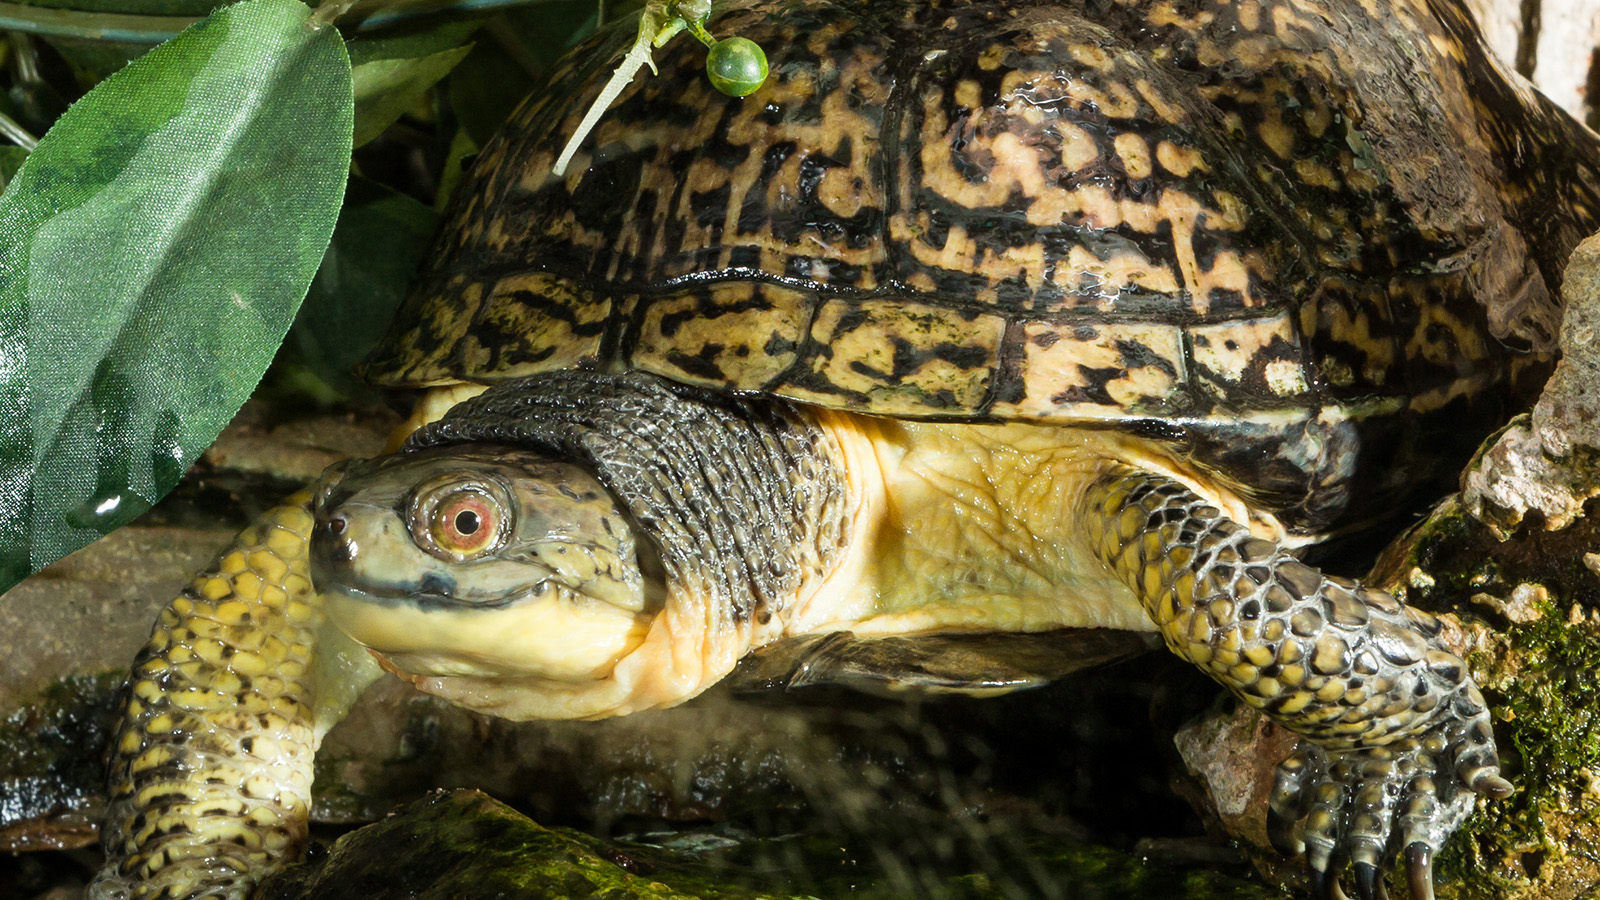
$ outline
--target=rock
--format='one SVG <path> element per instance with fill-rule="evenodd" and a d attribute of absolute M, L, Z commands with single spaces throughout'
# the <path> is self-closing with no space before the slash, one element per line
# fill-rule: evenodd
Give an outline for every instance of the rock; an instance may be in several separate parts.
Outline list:
<path fill-rule="evenodd" d="M 124 670 L 147 638 L 158 611 L 234 532 L 230 524 L 215 524 L 209 527 L 135 526 L 121 529 L 55 563 L 0 596 L 0 634 L 6 635 L 8 654 L 5 667 L 0 667 L 0 711 L 12 712 L 27 698 L 69 678 Z"/>
<path fill-rule="evenodd" d="M 1600 867 L 1588 850 L 1600 841 L 1600 696 L 1593 678 L 1600 669 L 1600 577 L 1585 562 L 1586 555 L 1600 548 L 1600 517 L 1584 515 L 1557 532 L 1525 527 L 1504 542 L 1452 498 L 1383 555 L 1371 577 L 1414 605 L 1446 615 L 1458 627 L 1466 658 L 1493 711 L 1506 775 L 1517 785 L 1517 793 L 1503 802 L 1483 803 L 1468 824 L 1471 840 L 1455 840 L 1440 860 L 1440 871 L 1495 890 L 1503 898 L 1561 898 L 1585 895 L 1600 884 Z M 1409 572 L 1424 572 L 1432 583 L 1420 588 L 1409 585 Z"/>
<path fill-rule="evenodd" d="M 681 834 L 659 844 L 608 842 L 566 829 L 546 829 L 477 791 L 436 792 L 374 825 L 341 837 L 322 862 L 293 867 L 265 881 L 258 900 L 385 900 L 464 900 L 562 897 L 643 900 L 786 900 L 813 897 L 888 898 L 927 894 L 976 900 L 1031 896 L 1266 900 L 1274 891 L 1215 874 L 1170 871 L 1100 848 L 1058 843 L 1053 847 L 1031 846 L 1023 868 L 975 874 L 899 868 L 894 857 L 873 858 L 872 848 L 842 848 L 836 840 L 756 839 L 734 833 Z"/>
<path fill-rule="evenodd" d="M 384 451 L 390 435 L 401 420 L 385 408 L 363 408 L 275 420 L 264 403 L 247 404 L 202 457 L 202 465 L 215 473 L 224 471 L 269 476 L 297 485 L 317 478 L 327 466 L 346 458 L 363 458 L 377 455 Z"/>
<path fill-rule="evenodd" d="M 1278 762 L 1287 757 L 1298 743 L 1298 737 L 1247 706 L 1235 703 L 1232 714 L 1216 713 L 1193 720 L 1180 729 L 1173 740 L 1186 768 L 1206 794 L 1199 806 L 1214 813 L 1224 832 L 1257 847 L 1268 847 L 1264 812 Z"/>
<path fill-rule="evenodd" d="M 604 897 L 637 900 L 687 900 L 692 896 L 661 882 L 632 873 L 640 867 L 632 858 L 580 833 L 545 829 L 508 807 L 476 791 L 438 792 L 373 825 L 339 839 L 323 864 L 296 866 L 264 883 L 256 896 L 262 900 L 361 898 L 365 900 L 468 900 L 472 898 L 563 897 L 575 900 Z M 754 898 L 761 895 L 742 892 L 723 896 Z"/>
<path fill-rule="evenodd" d="M 1600 355 L 1593 352 L 1600 334 L 1600 234 L 1581 242 L 1568 261 L 1562 292 L 1566 304 L 1560 331 L 1562 357 L 1530 416 L 1516 418 L 1469 466 L 1463 480 L 1463 501 L 1468 509 L 1491 526 L 1499 537 L 1507 537 L 1531 511 L 1541 514 L 1546 529 L 1561 529 L 1581 515 L 1584 502 L 1600 493 Z"/>
<path fill-rule="evenodd" d="M 1597 119 L 1594 91 L 1590 84 L 1591 58 L 1600 42 L 1600 5 L 1594 0 L 1465 0 L 1506 71 L 1518 71 L 1575 118 L 1593 127 Z"/>
<path fill-rule="evenodd" d="M 0 723 L 0 851 L 61 850 L 81 847 L 94 843 L 103 806 L 103 763 L 99 752 L 114 716 L 116 693 L 127 675 L 116 671 L 96 677 L 75 675 L 16 705 Z"/>

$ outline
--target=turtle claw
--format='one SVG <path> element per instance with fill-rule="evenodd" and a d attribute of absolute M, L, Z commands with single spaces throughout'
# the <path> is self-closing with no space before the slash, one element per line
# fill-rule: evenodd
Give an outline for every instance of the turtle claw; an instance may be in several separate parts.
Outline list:
<path fill-rule="evenodd" d="M 1512 791 L 1512 784 L 1499 774 L 1498 761 L 1486 720 L 1444 722 L 1419 737 L 1401 739 L 1385 746 L 1333 751 L 1306 742 L 1279 769 L 1268 800 L 1267 834 L 1274 847 L 1285 853 L 1303 852 L 1311 872 L 1311 893 L 1318 900 L 1341 900 L 1346 896 L 1338 881 L 1347 864 L 1352 871 L 1356 900 L 1386 900 L 1382 867 L 1402 847 L 1406 876 L 1413 900 L 1432 900 L 1432 860 L 1444 841 L 1468 817 L 1479 794 L 1499 799 Z"/>
<path fill-rule="evenodd" d="M 1287 815 L 1269 806 L 1266 829 L 1269 842 L 1273 849 L 1284 856 L 1297 856 L 1304 852 L 1305 846 L 1296 833 L 1297 816 Z"/>
<path fill-rule="evenodd" d="M 1353 867 L 1357 900 L 1378 900 L 1378 895 L 1381 889 L 1381 880 L 1378 876 L 1378 870 L 1376 865 L 1366 862 L 1356 862 Z"/>
<path fill-rule="evenodd" d="M 1432 870 L 1433 850 L 1421 842 L 1409 845 L 1404 852 L 1406 863 L 1406 872 L 1412 900 L 1435 900 L 1432 881 Z"/>
<path fill-rule="evenodd" d="M 1498 800 L 1508 798 L 1514 790 L 1514 786 L 1506 779 L 1498 774 L 1497 767 L 1484 767 L 1462 777 L 1463 782 L 1474 792 Z"/>
<path fill-rule="evenodd" d="M 1311 892 L 1314 900 L 1350 900 L 1341 887 L 1336 871 L 1313 868 L 1311 878 Z"/>

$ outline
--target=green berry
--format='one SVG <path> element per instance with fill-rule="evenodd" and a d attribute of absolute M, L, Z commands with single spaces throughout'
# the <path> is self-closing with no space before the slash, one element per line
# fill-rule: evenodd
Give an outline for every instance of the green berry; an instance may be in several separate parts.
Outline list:
<path fill-rule="evenodd" d="M 742 37 L 734 37 L 718 41 L 709 51 L 706 64 L 707 74 L 712 85 L 720 92 L 735 97 L 745 97 L 759 89 L 766 79 L 768 72 L 768 64 L 765 54 L 757 43 Z"/>

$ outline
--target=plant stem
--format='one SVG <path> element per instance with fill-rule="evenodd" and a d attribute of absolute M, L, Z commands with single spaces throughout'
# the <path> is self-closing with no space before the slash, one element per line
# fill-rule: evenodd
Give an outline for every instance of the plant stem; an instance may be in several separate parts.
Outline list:
<path fill-rule="evenodd" d="M 14 144 L 31 152 L 38 145 L 38 139 L 17 122 L 0 111 L 0 134 Z"/>

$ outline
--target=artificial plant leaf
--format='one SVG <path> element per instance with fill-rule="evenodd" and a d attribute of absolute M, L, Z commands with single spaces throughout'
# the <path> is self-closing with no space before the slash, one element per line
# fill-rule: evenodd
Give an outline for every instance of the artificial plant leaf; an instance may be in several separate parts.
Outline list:
<path fill-rule="evenodd" d="M 429 244 L 440 216 L 417 200 L 365 179 L 352 178 L 333 238 L 288 340 L 303 364 L 330 386 L 347 394 L 357 387 L 351 371 L 383 334 Z"/>
<path fill-rule="evenodd" d="M 453 69 L 471 50 L 470 44 L 415 58 L 398 58 L 376 59 L 356 65 L 353 70 L 356 104 L 355 111 L 354 144 L 360 146 L 373 139 L 415 104 L 424 93 Z"/>
<path fill-rule="evenodd" d="M 202 17 L 227 4 L 227 0 L 28 0 L 24 5 L 9 7 L 8 12 L 34 27 L 44 40 L 73 66 L 84 88 L 97 83 Z"/>
<path fill-rule="evenodd" d="M 440 172 L 438 188 L 432 209 L 441 212 L 446 209 L 454 192 L 463 180 L 480 148 L 465 128 L 458 128 L 447 150 L 445 160 Z"/>
<path fill-rule="evenodd" d="M 353 102 L 348 58 L 336 29 L 308 27 L 309 9 L 294 0 L 249 0 L 218 12 L 101 83 L 59 119 L 0 197 L 0 588 L 121 524 L 165 493 L 244 401 L 273 356 L 320 261 L 338 212 L 349 159 Z"/>
<path fill-rule="evenodd" d="M 359 34 L 347 43 L 353 69 L 375 61 L 389 59 L 412 59 L 424 57 L 464 45 L 482 25 L 482 17 L 467 19 L 452 19 L 424 20 L 415 24 L 375 30 L 370 33 Z"/>
<path fill-rule="evenodd" d="M 13 145 L 2 145 L 0 149 L 0 191 L 8 185 L 29 155 L 28 151 L 21 147 Z"/>
<path fill-rule="evenodd" d="M 401 114 L 412 107 L 428 88 L 446 75 L 472 48 L 467 41 L 482 25 L 482 19 L 458 20 L 443 19 L 408 27 L 387 29 L 354 38 L 348 45 L 354 74 L 356 97 L 355 146 L 360 146 L 378 135 Z"/>

